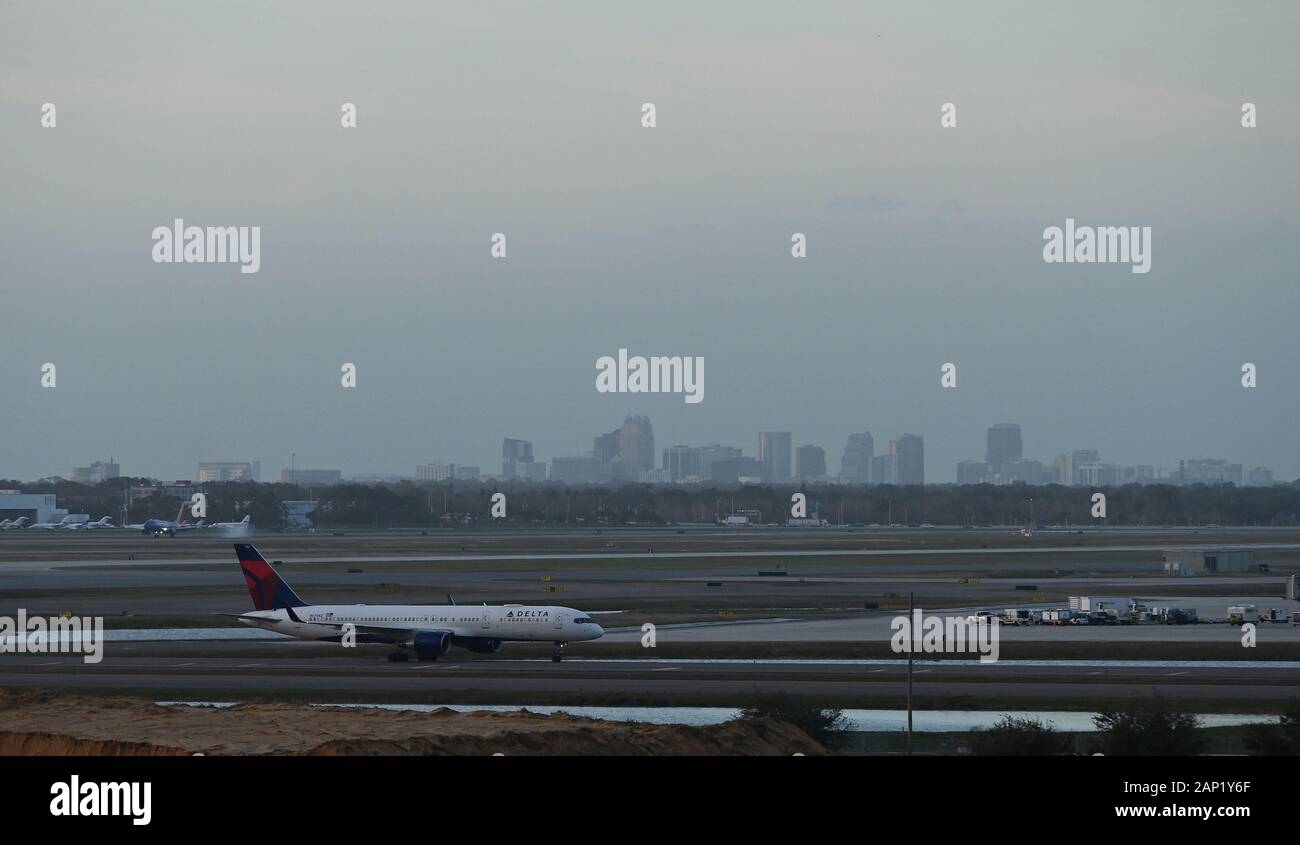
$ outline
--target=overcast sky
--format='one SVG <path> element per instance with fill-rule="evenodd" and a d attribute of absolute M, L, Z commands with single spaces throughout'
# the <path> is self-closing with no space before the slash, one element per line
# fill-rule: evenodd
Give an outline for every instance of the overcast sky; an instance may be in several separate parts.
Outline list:
<path fill-rule="evenodd" d="M 957 460 L 983 458 L 987 425 L 1020 422 L 1028 458 L 1091 447 L 1112 463 L 1175 465 L 1180 458 L 1219 457 L 1299 478 L 1300 363 L 1297 354 L 1300 107 L 1300 7 L 1293 3 L 727 3 L 130 3 L 0 3 L 0 477 L 39 478 L 114 455 L 125 474 L 189 479 L 198 460 L 260 460 L 269 479 L 297 453 L 297 466 L 412 475 L 417 462 L 448 461 L 499 470 L 502 437 L 532 439 L 538 458 L 581 453 L 631 412 L 651 416 L 658 448 L 724 442 L 755 455 L 758 430 L 792 430 L 795 444 L 821 444 L 834 473 L 848 432 L 871 430 L 879 451 L 904 430 L 925 436 L 928 481 L 952 481 Z M 635 354 L 704 356 L 706 398 L 597 394 L 595 361 L 623 347 Z M 1126 265 L 1046 265 L 1042 231 L 1070 217 L 1083 225 L 1152 227 L 1151 272 L 1132 275 Z M 178 216 L 194 226 L 261 226 L 261 272 L 243 276 L 234 264 L 154 264 L 151 231 Z M 489 257 L 492 233 L 508 235 L 508 258 Z M 940 388 L 942 363 L 958 365 L 958 388 Z M 808 258 L 790 257 L 791 233 L 807 234 Z M 356 103 L 358 128 L 340 127 L 341 103 Z M 358 388 L 340 387 L 342 363 L 358 365 Z M 1258 128 L 1241 128 L 1242 102 L 1257 104 Z M 957 128 L 940 128 L 942 103 L 957 105 Z M 57 388 L 41 388 L 42 363 L 57 364 Z M 1258 365 L 1258 387 L 1241 387 L 1242 363 Z M 657 127 L 641 127 L 641 103 L 657 105 Z M 39 125 L 44 102 L 57 106 L 57 129 Z"/>

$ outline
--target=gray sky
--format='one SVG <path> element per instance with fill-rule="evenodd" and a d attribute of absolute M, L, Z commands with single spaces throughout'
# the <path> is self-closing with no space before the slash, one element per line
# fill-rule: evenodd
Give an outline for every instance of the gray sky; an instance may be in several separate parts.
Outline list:
<path fill-rule="evenodd" d="M 1108 462 L 1168 465 L 1189 457 L 1223 457 L 1296 479 L 1300 381 L 1296 360 L 1300 9 L 1295 3 L 962 3 L 639 4 L 1 3 L 0 23 L 0 477 L 36 478 L 114 455 L 128 474 L 189 478 L 197 460 L 260 460 L 269 478 L 296 452 L 298 466 L 410 474 L 417 462 L 456 461 L 499 471 L 501 437 L 532 439 L 539 458 L 582 452 L 630 413 L 650 414 L 658 446 L 728 442 L 755 454 L 758 430 L 793 430 L 795 442 L 823 445 L 834 473 L 847 432 L 870 429 L 880 448 L 903 430 L 925 435 L 929 481 L 952 481 L 956 460 L 983 458 L 985 427 L 1005 419 L 1022 424 L 1027 457 L 1095 447 Z M 704 356 L 706 400 L 595 393 L 595 360 L 622 347 L 639 354 Z M 1083 224 L 1152 226 L 1152 272 L 1134 276 L 1125 265 L 1045 265 L 1042 230 L 1069 217 Z M 261 225 L 261 270 L 151 262 L 151 230 L 177 216 L 194 225 Z M 790 233 L 807 233 L 809 258 L 790 258 Z M 509 258 L 489 258 L 491 233 L 508 235 Z M 940 389 L 939 366 L 957 363 L 958 389 Z M 343 361 L 359 366 L 355 391 L 338 385 Z M 357 104 L 358 128 L 339 127 L 340 104 Z M 1258 129 L 1239 125 L 1244 101 L 1258 105 Z M 58 364 L 58 387 L 39 386 L 44 361 Z M 1258 365 L 1259 387 L 1240 387 L 1240 366 Z M 942 103 L 957 105 L 957 128 L 939 128 Z M 41 103 L 57 105 L 57 129 L 40 127 Z M 641 128 L 640 105 L 656 103 L 658 127 Z"/>

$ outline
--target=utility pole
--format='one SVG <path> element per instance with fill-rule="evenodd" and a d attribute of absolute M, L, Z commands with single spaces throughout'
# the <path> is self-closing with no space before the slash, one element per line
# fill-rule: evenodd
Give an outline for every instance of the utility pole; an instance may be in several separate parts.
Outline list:
<path fill-rule="evenodd" d="M 917 634 L 914 624 L 914 593 L 909 592 L 909 607 L 908 624 L 911 629 L 909 640 L 907 682 L 907 755 L 912 756 L 913 726 L 913 658 L 915 646 L 915 638 Z"/>

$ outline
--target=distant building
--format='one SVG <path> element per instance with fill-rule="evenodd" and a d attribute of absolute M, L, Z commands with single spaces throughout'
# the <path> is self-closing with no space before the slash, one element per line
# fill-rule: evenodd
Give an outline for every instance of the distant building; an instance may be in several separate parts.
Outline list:
<path fill-rule="evenodd" d="M 1013 423 L 999 423 L 987 429 L 986 461 L 995 475 L 1005 475 L 1005 467 L 1008 462 L 1023 458 L 1023 447 L 1020 426 Z"/>
<path fill-rule="evenodd" d="M 0 520 L 16 520 L 25 516 L 31 524 L 58 522 L 68 515 L 68 510 L 58 508 L 55 494 L 39 494 L 1 493 L 0 498 Z"/>
<path fill-rule="evenodd" d="M 626 471 L 632 477 L 641 472 L 655 469 L 654 436 L 649 416 L 634 415 L 626 418 L 619 432 L 619 444 L 618 455 Z"/>
<path fill-rule="evenodd" d="M 869 432 L 848 434 L 840 466 L 840 479 L 846 483 L 857 484 L 868 484 L 872 479 L 872 459 L 874 455 L 874 440 Z"/>
<path fill-rule="evenodd" d="M 481 467 L 477 465 L 454 465 L 453 474 L 454 478 L 458 480 L 471 480 L 476 481 L 480 479 L 481 475 Z"/>
<path fill-rule="evenodd" d="M 792 433 L 787 431 L 768 431 L 759 433 L 758 446 L 758 460 L 761 466 L 761 477 L 767 481 L 788 481 L 793 477 L 791 472 L 792 444 Z"/>
<path fill-rule="evenodd" d="M 95 485 L 111 479 L 120 478 L 120 466 L 111 459 L 107 462 L 94 461 L 87 467 L 74 468 L 72 481 L 88 485 Z"/>
<path fill-rule="evenodd" d="M 761 480 L 763 476 L 763 467 L 756 458 L 739 456 L 715 461 L 710 465 L 711 480 L 718 482 L 730 484 Z"/>
<path fill-rule="evenodd" d="M 601 483 L 609 478 L 603 475 L 601 466 L 593 456 L 552 457 L 550 476 L 551 480 L 569 483 Z"/>
<path fill-rule="evenodd" d="M 993 482 L 992 472 L 989 463 L 980 461 L 962 461 L 957 464 L 957 485 L 966 485 L 985 484 Z"/>
<path fill-rule="evenodd" d="M 690 479 L 698 479 L 701 475 L 700 465 L 701 449 L 681 445 L 663 449 L 662 468 L 667 471 L 670 482 L 680 482 Z"/>
<path fill-rule="evenodd" d="M 924 464 L 924 446 L 922 437 L 914 434 L 904 434 L 896 441 L 891 442 L 891 451 L 897 455 L 897 483 L 901 485 L 923 485 L 925 481 Z"/>
<path fill-rule="evenodd" d="M 505 438 L 502 444 L 502 473 L 504 478 L 511 479 L 527 475 L 528 469 L 521 469 L 520 465 L 534 463 L 533 447 L 531 441 L 509 438 Z"/>
<path fill-rule="evenodd" d="M 1272 471 L 1263 467 L 1254 467 L 1246 473 L 1244 483 L 1249 486 L 1272 486 L 1276 483 Z"/>
<path fill-rule="evenodd" d="M 1224 459 L 1189 459 L 1180 462 L 1180 482 L 1184 484 L 1232 484 L 1240 486 L 1243 480 L 1243 473 L 1241 464 L 1230 464 Z"/>
<path fill-rule="evenodd" d="M 547 479 L 547 466 L 545 462 L 532 462 L 530 463 L 521 463 L 517 465 L 521 471 L 520 478 L 525 481 L 530 482 L 545 482 Z"/>
<path fill-rule="evenodd" d="M 198 464 L 194 481 L 200 484 L 212 482 L 225 482 L 238 481 L 253 482 L 260 481 L 260 461 L 252 462 L 202 462 Z"/>
<path fill-rule="evenodd" d="M 282 468 L 280 479 L 281 483 L 311 486 L 329 486 L 341 483 L 342 477 L 341 470 L 325 469 L 314 469 Z"/>
<path fill-rule="evenodd" d="M 795 455 L 795 480 L 822 479 L 826 474 L 826 467 L 825 452 L 823 448 L 813 445 L 804 445 L 797 448 Z"/>
<path fill-rule="evenodd" d="M 450 480 L 455 477 L 456 465 L 451 463 L 428 463 L 416 466 L 416 480 L 438 482 Z"/>
<path fill-rule="evenodd" d="M 1177 548 L 1165 550 L 1162 555 L 1165 573 L 1172 575 L 1198 575 L 1220 573 L 1241 573 L 1261 571 L 1261 567 L 1255 562 L 1255 550 L 1238 548 Z"/>
<path fill-rule="evenodd" d="M 898 475 L 898 457 L 892 450 L 895 443 L 891 442 L 891 452 L 874 456 L 871 463 L 871 473 L 872 483 L 878 485 L 886 484 L 895 485 L 899 484 Z"/>
<path fill-rule="evenodd" d="M 1082 485 L 1088 483 L 1079 478 L 1079 468 L 1085 465 L 1100 464 L 1099 453 L 1095 450 L 1076 450 L 1069 457 L 1069 483 L 1073 485 Z"/>
<path fill-rule="evenodd" d="M 737 459 L 742 456 L 742 451 L 739 447 L 727 446 L 720 444 L 713 444 L 698 448 L 699 474 L 702 480 L 714 479 L 713 464 L 718 461 Z"/>
<path fill-rule="evenodd" d="M 1019 458 L 1004 461 L 1000 475 L 1002 484 L 1022 483 L 1032 485 L 1037 485 L 1043 483 L 1044 477 L 1044 470 L 1041 461 Z"/>

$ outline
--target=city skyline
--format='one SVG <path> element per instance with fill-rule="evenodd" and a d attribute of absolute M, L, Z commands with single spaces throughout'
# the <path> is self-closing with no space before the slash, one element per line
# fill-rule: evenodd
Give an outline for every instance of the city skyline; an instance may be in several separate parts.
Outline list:
<path fill-rule="evenodd" d="M 489 479 L 530 481 L 684 483 L 755 481 L 778 484 L 805 481 L 858 484 L 974 483 L 1081 484 L 1115 486 L 1126 483 L 1217 483 L 1227 481 L 1246 486 L 1291 482 L 1266 465 L 1252 465 L 1207 453 L 1197 457 L 1185 456 L 1166 464 L 1142 461 L 1130 463 L 1104 458 L 1100 450 L 1083 448 L 1049 452 L 1026 458 L 1021 425 L 1003 421 L 987 426 L 985 460 L 967 459 L 957 461 L 951 474 L 930 469 L 924 435 L 905 433 L 877 439 L 871 431 L 849 433 L 838 451 L 833 446 L 797 441 L 792 431 L 758 431 L 756 448 L 751 451 L 733 443 L 656 445 L 652 422 L 647 415 L 629 414 L 617 429 L 592 437 L 592 448 L 581 453 L 544 456 L 529 439 L 508 437 L 501 440 L 499 465 L 442 459 L 415 461 L 413 471 L 346 471 L 326 460 L 319 468 L 296 464 L 296 453 L 278 474 L 279 480 L 313 484 L 394 479 L 426 481 Z M 0 477 L 23 481 L 60 477 L 91 484 L 120 475 L 190 481 L 184 475 L 122 472 L 120 462 L 111 458 L 74 468 L 70 476 L 54 473 L 25 478 L 0 472 Z M 262 480 L 261 461 L 197 461 L 192 481 Z M 820 473 L 799 472 L 802 461 L 820 468 Z M 712 462 L 726 463 L 718 478 L 711 475 Z"/>
<path fill-rule="evenodd" d="M 585 453 L 593 434 L 572 421 L 651 414 L 658 443 L 739 443 L 752 455 L 756 431 L 787 431 L 834 454 L 851 431 L 925 433 L 927 477 L 946 478 L 959 460 L 982 458 L 985 446 L 966 421 L 1015 419 L 1035 436 L 1027 454 L 1093 448 L 1119 463 L 1172 464 L 1185 455 L 1218 454 L 1300 478 L 1292 421 L 1300 417 L 1300 379 L 1292 364 L 1300 203 L 1289 187 L 1300 122 L 1289 66 L 1295 9 L 1265 16 L 1209 6 L 1169 27 L 1166 9 L 1118 4 L 1056 9 L 1025 4 L 1009 17 L 952 2 L 933 7 L 795 7 L 631 9 L 559 23 L 545 7 L 413 9 L 382 35 L 367 9 L 302 10 L 312 36 L 286 38 L 215 7 L 158 10 L 151 28 L 124 26 L 120 9 L 90 4 L 70 29 L 62 11 L 40 4 L 15 4 L 0 37 L 8 201 L 0 205 L 3 471 L 22 477 L 61 473 L 108 455 L 149 475 L 170 475 L 199 460 L 245 458 L 397 475 L 431 459 L 495 466 L 500 439 L 524 434 L 550 456 Z M 1134 276 L 1125 265 L 1044 263 L 1043 232 L 1066 222 L 1150 228 L 1149 272 Z M 599 393 L 597 361 L 619 350 L 705 361 L 708 387 L 696 405 L 675 394 Z M 257 273 L 228 264 L 155 263 L 151 233 L 173 223 L 260 228 Z M 1130 38 L 1149 38 L 1154 52 L 1116 45 L 1118 19 Z M 1242 128 L 1245 100 L 1258 105 L 1258 127 Z M 57 104 L 58 126 L 41 126 L 41 104 Z M 356 105 L 356 127 L 339 126 L 343 102 Z M 57 387 L 41 387 L 43 364 L 57 364 Z M 1258 367 L 1257 387 L 1242 387 L 1242 363 Z M 339 385 L 343 364 L 355 365 L 356 388 Z M 644 103 L 657 105 L 657 126 L 641 126 Z M 955 364 L 955 388 L 940 386 L 943 364 Z M 951 129 L 939 123 L 945 102 L 959 114 Z M 492 256 L 496 233 L 509 239 L 506 257 Z M 790 253 L 795 232 L 806 238 L 804 258 Z"/>

